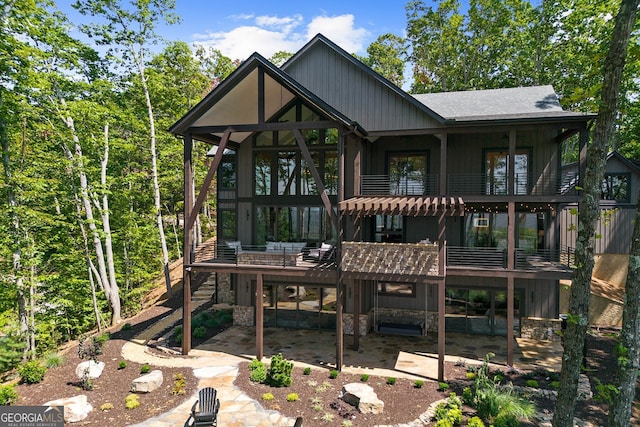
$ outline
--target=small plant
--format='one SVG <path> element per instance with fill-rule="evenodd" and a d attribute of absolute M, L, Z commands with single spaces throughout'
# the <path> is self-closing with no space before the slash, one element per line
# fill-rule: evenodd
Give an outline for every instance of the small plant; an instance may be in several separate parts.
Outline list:
<path fill-rule="evenodd" d="M 369 375 L 367 374 L 362 374 L 360 378 L 361 382 L 367 382 L 369 379 Z"/>
<path fill-rule="evenodd" d="M 350 420 L 343 420 L 341 425 L 343 426 L 341 427 L 352 427 L 352 421 Z"/>
<path fill-rule="evenodd" d="M 15 389 L 15 385 L 11 384 L 5 385 L 0 385 L 0 405 L 4 406 L 13 404 L 17 400 L 18 396 L 17 392 Z"/>
<path fill-rule="evenodd" d="M 110 410 L 114 408 L 114 405 L 111 403 L 105 403 L 101 405 L 100 408 L 101 411 L 106 411 Z"/>
<path fill-rule="evenodd" d="M 126 323 L 122 325 L 121 330 L 122 331 L 127 331 L 132 329 L 132 325 L 130 323 Z"/>
<path fill-rule="evenodd" d="M 332 388 L 332 385 L 326 381 L 314 389 L 317 391 L 315 392 L 321 393 L 326 391 Z"/>
<path fill-rule="evenodd" d="M 465 375 L 466 379 L 471 380 L 472 380 L 476 379 L 477 375 L 475 372 L 466 372 Z"/>
<path fill-rule="evenodd" d="M 468 427 L 485 427 L 485 425 L 484 423 L 479 417 L 475 416 L 470 419 L 469 420 L 467 424 Z"/>
<path fill-rule="evenodd" d="M 317 381 L 313 380 L 309 380 L 308 382 L 307 380 L 307 385 L 309 385 L 311 387 L 316 387 L 317 385 Z"/>
<path fill-rule="evenodd" d="M 474 396 L 473 392 L 471 388 L 472 387 L 465 387 L 463 390 L 462 398 L 465 403 L 470 404 L 473 402 Z"/>
<path fill-rule="evenodd" d="M 78 357 L 81 359 L 88 359 L 97 362 L 97 357 L 103 353 L 103 346 L 107 339 L 108 340 L 109 335 L 105 333 L 99 336 L 91 336 L 93 337 L 82 336 L 79 341 L 78 348 Z"/>
<path fill-rule="evenodd" d="M 34 384 L 38 383 L 42 381 L 46 372 L 47 368 L 36 361 L 31 361 L 26 363 L 19 368 L 19 374 L 21 378 L 21 382 L 27 384 Z"/>
<path fill-rule="evenodd" d="M 386 381 L 386 384 L 391 385 L 395 385 L 396 381 L 396 378 L 394 377 L 388 377 Z"/>
<path fill-rule="evenodd" d="M 530 379 L 526 381 L 526 386 L 529 387 L 537 388 L 539 385 L 537 380 L 533 379 Z"/>
<path fill-rule="evenodd" d="M 293 363 L 284 359 L 281 353 L 271 357 L 271 364 L 267 374 L 267 378 L 266 382 L 273 387 L 289 387 L 292 382 L 292 377 Z"/>
<path fill-rule="evenodd" d="M 322 417 L 321 418 L 322 421 L 329 422 L 333 422 L 334 418 L 334 415 L 330 413 L 324 413 Z"/>
<path fill-rule="evenodd" d="M 424 381 L 422 380 L 415 380 L 414 383 L 414 387 L 419 389 L 423 387 L 424 383 Z"/>
<path fill-rule="evenodd" d="M 299 397 L 297 393 L 289 393 L 286 398 L 287 402 L 293 402 L 298 401 Z"/>
<path fill-rule="evenodd" d="M 339 373 L 339 371 L 334 369 L 330 371 L 329 376 L 330 379 L 334 379 L 338 377 Z"/>
<path fill-rule="evenodd" d="M 127 362 L 123 360 L 124 361 L 120 361 L 118 365 L 118 369 L 121 370 L 126 368 L 127 364 Z"/>
<path fill-rule="evenodd" d="M 138 395 L 134 394 L 130 394 L 126 396 L 125 401 L 125 405 L 126 409 L 134 409 L 140 406 L 139 397 Z"/>
<path fill-rule="evenodd" d="M 183 330 L 181 326 L 178 326 L 173 330 L 172 335 L 173 340 L 179 345 L 182 343 L 183 334 Z"/>
<path fill-rule="evenodd" d="M 261 383 L 265 382 L 267 378 L 267 371 L 266 367 L 263 365 L 260 367 L 255 367 L 255 369 L 251 370 L 250 375 L 250 379 L 252 382 Z"/>
<path fill-rule="evenodd" d="M 194 338 L 201 339 L 205 338 L 207 334 L 207 330 L 206 327 L 202 326 L 199 326 L 194 329 L 192 334 Z"/>
<path fill-rule="evenodd" d="M 560 385 L 560 381 L 555 380 L 550 383 L 550 386 L 554 389 L 558 389 Z"/>
<path fill-rule="evenodd" d="M 321 399 L 315 395 L 311 400 L 312 405 L 318 405 L 322 403 L 322 399 Z"/>
<path fill-rule="evenodd" d="M 619 391 L 615 385 L 611 384 L 604 384 L 596 378 L 596 393 L 593 399 L 597 400 L 602 401 L 608 404 L 612 403 L 614 398 L 619 394 Z"/>
<path fill-rule="evenodd" d="M 262 394 L 262 400 L 267 401 L 273 401 L 275 398 L 273 394 L 269 392 Z"/>
<path fill-rule="evenodd" d="M 186 384 L 186 379 L 183 373 L 176 373 L 174 377 L 174 383 L 171 392 L 172 395 L 183 395 L 187 392 L 185 390 Z"/>
<path fill-rule="evenodd" d="M 147 364 L 145 364 L 141 366 L 140 373 L 143 374 L 149 373 L 151 369 L 151 366 Z"/>
<path fill-rule="evenodd" d="M 355 416 L 355 412 L 354 408 L 350 405 L 345 404 L 340 400 L 336 400 L 331 402 L 329 406 L 336 411 L 337 415 L 342 418 L 346 419 L 350 419 Z"/>
<path fill-rule="evenodd" d="M 49 353 L 45 358 L 45 365 L 47 369 L 50 369 L 56 367 L 61 366 L 64 361 L 64 360 L 63 356 L 57 353 Z"/>
<path fill-rule="evenodd" d="M 317 412 L 321 412 L 323 409 L 322 405 L 318 404 L 314 404 L 313 406 L 312 404 L 312 409 Z"/>
<path fill-rule="evenodd" d="M 445 382 L 439 382 L 438 385 L 438 390 L 444 392 L 448 390 L 449 386 L 449 384 Z"/>
<path fill-rule="evenodd" d="M 311 368 L 309 367 L 305 367 L 303 371 L 303 375 L 307 375 L 307 376 L 311 374 Z"/>
<path fill-rule="evenodd" d="M 89 391 L 93 390 L 93 379 L 89 376 L 90 371 L 87 367 L 83 372 L 83 374 L 80 380 L 80 386 L 82 390 Z"/>

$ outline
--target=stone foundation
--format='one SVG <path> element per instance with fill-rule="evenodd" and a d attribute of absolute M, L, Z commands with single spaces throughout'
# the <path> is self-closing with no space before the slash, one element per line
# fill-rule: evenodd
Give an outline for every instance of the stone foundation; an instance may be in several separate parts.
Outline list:
<path fill-rule="evenodd" d="M 432 312 L 421 310 L 413 310 L 394 308 L 386 308 L 380 307 L 376 310 L 372 309 L 369 314 L 370 324 L 375 328 L 374 319 L 379 323 L 384 322 L 417 325 L 422 326 L 425 334 L 430 332 L 435 333 L 437 332 L 438 324 L 438 316 L 437 312 Z"/>
<path fill-rule="evenodd" d="M 231 287 L 231 275 L 228 273 L 217 273 L 217 279 L 215 273 L 210 273 L 205 283 L 204 284 L 205 286 L 216 287 L 217 291 L 217 303 L 222 303 L 233 304 L 235 301 L 235 294 Z M 216 286 L 216 279 L 218 284 Z"/>
<path fill-rule="evenodd" d="M 255 312 L 254 307 L 248 306 L 233 306 L 233 326 L 255 326 L 255 319 L 254 314 Z"/>
<path fill-rule="evenodd" d="M 559 319 L 537 318 L 535 317 L 521 318 L 521 330 L 520 337 L 525 338 L 538 340 L 561 341 L 561 320 Z"/>

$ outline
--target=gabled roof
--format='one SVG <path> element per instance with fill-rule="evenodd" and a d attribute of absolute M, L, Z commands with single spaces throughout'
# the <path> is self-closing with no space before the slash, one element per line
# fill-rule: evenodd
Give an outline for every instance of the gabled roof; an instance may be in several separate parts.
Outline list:
<path fill-rule="evenodd" d="M 617 151 L 614 150 L 608 153 L 607 158 L 607 163 L 613 158 L 617 159 L 632 171 L 636 173 L 636 174 L 640 174 L 640 165 L 635 161 L 627 158 Z"/>
<path fill-rule="evenodd" d="M 245 125 L 258 124 L 259 80 L 259 69 L 264 70 L 265 104 L 265 117 L 267 121 L 287 104 L 295 98 L 299 98 L 330 119 L 345 126 L 358 129 L 359 125 L 316 96 L 290 76 L 257 53 L 254 53 L 228 77 L 184 116 L 169 128 L 169 132 L 178 135 L 184 135 L 191 127 L 204 127 Z M 245 139 L 252 132 L 234 132 L 231 136 L 231 140 L 238 143 Z M 223 132 L 212 132 L 213 136 L 220 137 Z"/>
<path fill-rule="evenodd" d="M 413 95 L 415 99 L 429 107 L 448 120 L 458 122 L 467 122 L 524 119 L 565 118 L 593 118 L 594 114 L 578 113 L 564 110 L 560 104 L 556 93 L 551 85 L 482 90 L 418 94 Z"/>

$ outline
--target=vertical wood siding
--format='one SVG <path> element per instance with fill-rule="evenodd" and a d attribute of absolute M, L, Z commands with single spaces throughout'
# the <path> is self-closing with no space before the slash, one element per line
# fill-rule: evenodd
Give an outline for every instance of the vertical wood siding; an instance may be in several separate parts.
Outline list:
<path fill-rule="evenodd" d="M 595 254 L 629 254 L 631 243 L 631 237 L 633 232 L 635 213 L 635 208 L 630 206 L 617 208 L 613 211 L 606 208 L 601 208 L 602 213 L 596 227 L 596 236 L 600 236 L 595 239 Z M 578 215 L 571 213 L 571 207 L 567 207 L 560 212 L 560 229 L 561 245 L 573 248 L 576 246 L 578 222 Z M 574 205 L 573 209 L 578 209 Z"/>

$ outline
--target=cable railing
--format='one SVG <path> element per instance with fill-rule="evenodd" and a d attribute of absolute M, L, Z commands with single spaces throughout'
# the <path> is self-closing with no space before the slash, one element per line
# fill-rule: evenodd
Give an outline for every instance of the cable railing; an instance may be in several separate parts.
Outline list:
<path fill-rule="evenodd" d="M 438 175 L 431 174 L 419 177 L 405 176 L 399 177 L 395 177 L 387 175 L 365 175 L 361 176 L 361 195 L 412 195 L 412 196 L 437 194 L 439 179 Z"/>

